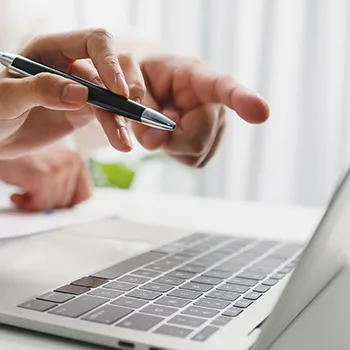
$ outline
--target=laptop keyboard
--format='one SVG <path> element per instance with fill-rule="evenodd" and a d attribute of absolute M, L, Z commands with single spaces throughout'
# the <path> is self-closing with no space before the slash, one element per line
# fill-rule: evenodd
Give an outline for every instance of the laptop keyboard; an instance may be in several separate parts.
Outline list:
<path fill-rule="evenodd" d="M 198 341 L 205 341 L 218 330 L 243 313 L 288 274 L 292 271 L 297 262 L 302 246 L 294 244 L 285 244 L 275 241 L 265 241 L 197 233 L 126 260 L 94 274 L 84 277 L 46 293 L 20 305 L 19 307 L 39 312 L 45 312 L 62 317 L 76 318 L 85 321 L 166 335 Z"/>

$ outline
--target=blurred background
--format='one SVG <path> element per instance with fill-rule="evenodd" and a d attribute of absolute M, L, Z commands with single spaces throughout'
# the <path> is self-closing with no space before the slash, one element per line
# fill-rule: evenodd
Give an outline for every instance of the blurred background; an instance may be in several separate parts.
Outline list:
<path fill-rule="evenodd" d="M 107 0 L 63 0 L 57 1 L 31 0 L 8 0 L 9 22 L 0 24 L 1 33 L 7 33 L 8 44 L 3 50 L 12 51 L 13 37 L 18 36 L 24 43 L 30 37 L 38 33 L 96 26 L 105 27 L 115 34 L 127 31 L 133 31 L 156 41 L 165 49 L 185 55 L 197 56 L 209 62 L 222 72 L 230 73 L 247 86 L 257 91 L 269 102 L 271 109 L 271 118 L 266 124 L 258 126 L 249 125 L 242 121 L 232 112 L 227 112 L 228 126 L 226 136 L 220 150 L 206 168 L 201 170 L 189 169 L 163 157 L 150 159 L 149 154 L 139 148 L 131 155 L 121 155 L 107 148 L 93 154 L 93 158 L 105 163 L 112 159 L 136 170 L 130 190 L 151 193 L 180 193 L 229 198 L 243 200 L 311 206 L 325 205 L 340 176 L 350 163 L 350 2 L 346 0 Z M 149 159 L 140 163 L 140 158 L 145 156 Z"/>

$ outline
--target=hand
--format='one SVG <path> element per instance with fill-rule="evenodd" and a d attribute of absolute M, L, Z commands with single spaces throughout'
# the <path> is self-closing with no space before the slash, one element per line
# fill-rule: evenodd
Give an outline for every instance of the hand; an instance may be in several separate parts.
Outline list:
<path fill-rule="evenodd" d="M 229 76 L 219 74 L 200 60 L 179 57 L 174 55 L 159 55 L 143 59 L 141 66 L 148 91 L 143 102 L 144 104 L 161 112 L 178 123 L 178 128 L 173 132 L 160 131 L 135 123 L 133 129 L 138 140 L 145 148 L 152 150 L 162 147 L 168 154 L 186 165 L 201 167 L 205 165 L 215 152 L 221 140 L 225 127 L 225 106 L 236 111 L 241 118 L 250 123 L 262 123 L 269 117 L 269 109 L 266 102 Z"/>
<path fill-rule="evenodd" d="M 92 192 L 92 184 L 87 171 L 83 163 L 78 154 L 72 152 L 62 146 L 54 145 L 20 158 L 0 161 L 0 180 L 17 187 L 23 192 L 21 193 L 13 194 L 10 199 L 19 209 L 30 211 L 40 211 L 53 209 L 70 207 L 82 202 L 89 198 Z"/>
<path fill-rule="evenodd" d="M 13 79 L 5 69 L 0 75 L 0 158 L 11 158 L 47 144 L 70 133 L 86 124 L 96 117 L 100 123 L 110 142 L 116 149 L 126 152 L 131 150 L 132 146 L 124 118 L 117 117 L 105 111 L 87 106 L 88 91 L 86 87 L 61 77 L 49 74 L 41 74 L 31 77 L 20 79 Z M 115 93 L 128 97 L 130 93 L 142 100 L 145 90 L 144 83 L 138 62 L 128 55 L 119 55 L 115 50 L 115 45 L 113 37 L 103 29 L 70 32 L 39 37 L 33 40 L 20 54 L 24 56 L 64 71 L 74 73 L 86 79 L 105 86 Z M 125 81 L 126 75 L 129 85 Z M 91 64 L 86 59 L 91 60 Z"/>

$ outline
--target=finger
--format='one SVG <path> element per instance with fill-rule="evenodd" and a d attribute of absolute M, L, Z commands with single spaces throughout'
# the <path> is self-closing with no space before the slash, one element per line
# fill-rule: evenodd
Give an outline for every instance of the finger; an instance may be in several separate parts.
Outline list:
<path fill-rule="evenodd" d="M 212 158 L 216 152 L 219 146 L 220 145 L 225 132 L 226 126 L 226 122 L 224 117 L 221 118 L 222 122 L 220 124 L 218 132 L 210 150 L 208 154 L 198 162 L 196 166 L 199 168 L 203 168 Z"/>
<path fill-rule="evenodd" d="M 80 172 L 80 170 L 83 165 L 82 160 L 78 157 L 73 159 L 69 167 L 66 172 L 64 172 L 60 188 L 60 190 L 62 193 L 62 198 L 59 204 L 59 208 L 66 208 L 70 206 L 75 196 L 77 184 Z"/>
<path fill-rule="evenodd" d="M 129 90 L 119 63 L 115 47 L 114 38 L 109 32 L 104 29 L 90 29 L 88 30 L 72 31 L 64 33 L 42 36 L 38 37 L 32 41 L 22 54 L 27 57 L 42 61 L 49 64 L 54 65 L 58 68 L 67 70 L 74 60 L 86 58 L 90 58 L 97 70 L 105 86 L 112 91 L 125 97 L 129 97 Z M 59 67 L 56 66 L 59 62 Z"/>
<path fill-rule="evenodd" d="M 18 208 L 21 209 L 23 209 L 23 207 L 28 200 L 29 199 L 27 194 L 26 193 L 22 194 L 16 193 L 12 195 L 11 195 L 10 199 L 13 204 Z"/>
<path fill-rule="evenodd" d="M 93 184 L 88 172 L 84 165 L 82 167 L 77 182 L 75 195 L 71 203 L 71 207 L 72 206 L 76 205 L 85 201 L 91 197 L 93 188 Z"/>
<path fill-rule="evenodd" d="M 50 200 L 48 195 L 37 191 L 38 192 L 32 193 L 27 193 L 16 196 L 18 195 L 16 195 L 14 199 L 17 202 L 14 202 L 19 209 L 32 212 L 48 210 L 54 209 L 51 201 Z"/>
<path fill-rule="evenodd" d="M 126 80 L 130 93 L 130 99 L 131 99 L 140 103 L 142 102 L 146 92 L 146 88 L 144 79 L 139 64 L 136 59 L 132 54 L 128 53 L 122 53 L 124 54 L 119 54 L 118 58 Z"/>
<path fill-rule="evenodd" d="M 209 153 L 200 157 L 183 156 L 179 155 L 171 156 L 178 161 L 183 164 L 189 166 L 197 168 L 202 168 L 208 163 L 215 153 L 217 149 L 220 144 L 224 134 L 226 126 L 224 121 L 220 126 L 218 132 L 211 149 L 210 149 Z"/>
<path fill-rule="evenodd" d="M 0 95 L 2 100 L 7 102 L 0 104 L 0 115 L 4 115 L 8 119 L 16 118 L 30 109 L 38 106 L 42 106 L 50 109 L 59 110 L 76 110 L 81 108 L 86 104 L 88 97 L 88 89 L 85 87 L 62 77 L 47 73 L 43 73 L 35 76 L 21 79 L 5 79 L 0 82 Z"/>
<path fill-rule="evenodd" d="M 169 137 L 169 132 L 148 127 L 140 123 L 132 122 L 132 128 L 135 136 L 138 141 L 145 149 L 150 150 L 155 150 L 159 148 L 168 141 Z M 146 94 L 146 95 L 143 103 L 148 107 L 160 112 L 160 107 L 150 93 Z M 169 114 L 168 117 L 170 118 L 173 116 Z"/>
<path fill-rule="evenodd" d="M 218 73 L 204 64 L 197 64 L 193 67 L 189 67 L 181 72 L 181 79 L 174 83 L 174 94 L 176 98 L 176 103 L 187 108 L 189 104 L 196 103 L 192 101 L 198 101 L 201 103 L 222 103 L 231 109 L 236 111 L 239 116 L 246 121 L 252 123 L 260 123 L 266 121 L 269 115 L 269 108 L 266 102 L 261 98 L 228 75 L 223 75 Z M 193 91 L 185 91 L 183 88 L 184 81 L 188 81 Z M 194 95 L 191 99 L 190 92 Z"/>
<path fill-rule="evenodd" d="M 99 108 L 93 108 L 94 113 L 101 125 L 111 145 L 116 149 L 122 152 L 130 152 L 132 149 L 132 143 L 130 135 L 124 118 L 113 114 Z M 82 78 L 90 81 L 97 85 L 103 86 L 103 83 L 98 74 L 97 70 L 90 64 L 85 60 L 83 61 L 76 62 L 71 66 L 70 71 L 71 73 Z"/>
<path fill-rule="evenodd" d="M 180 128 L 171 133 L 169 140 L 164 147 L 165 151 L 166 151 L 173 156 L 179 155 L 184 156 L 199 157 L 207 153 L 213 142 L 217 133 L 219 125 L 219 121 L 220 105 L 216 104 L 212 104 L 208 105 L 201 105 L 188 113 L 181 118 Z"/>

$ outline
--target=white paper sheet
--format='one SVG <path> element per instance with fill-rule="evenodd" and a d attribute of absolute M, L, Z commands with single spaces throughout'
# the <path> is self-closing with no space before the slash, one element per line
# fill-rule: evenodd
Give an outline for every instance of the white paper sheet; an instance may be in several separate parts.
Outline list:
<path fill-rule="evenodd" d="M 96 220 L 108 217 L 115 216 L 118 212 L 118 201 L 114 200 L 116 193 L 112 191 L 99 190 L 95 192 L 93 199 L 87 202 L 71 209 L 58 210 L 51 213 L 27 213 L 16 211 L 3 192 L 0 199 L 0 239 L 9 238 L 33 234 L 59 228 L 66 227 L 77 224 Z"/>

